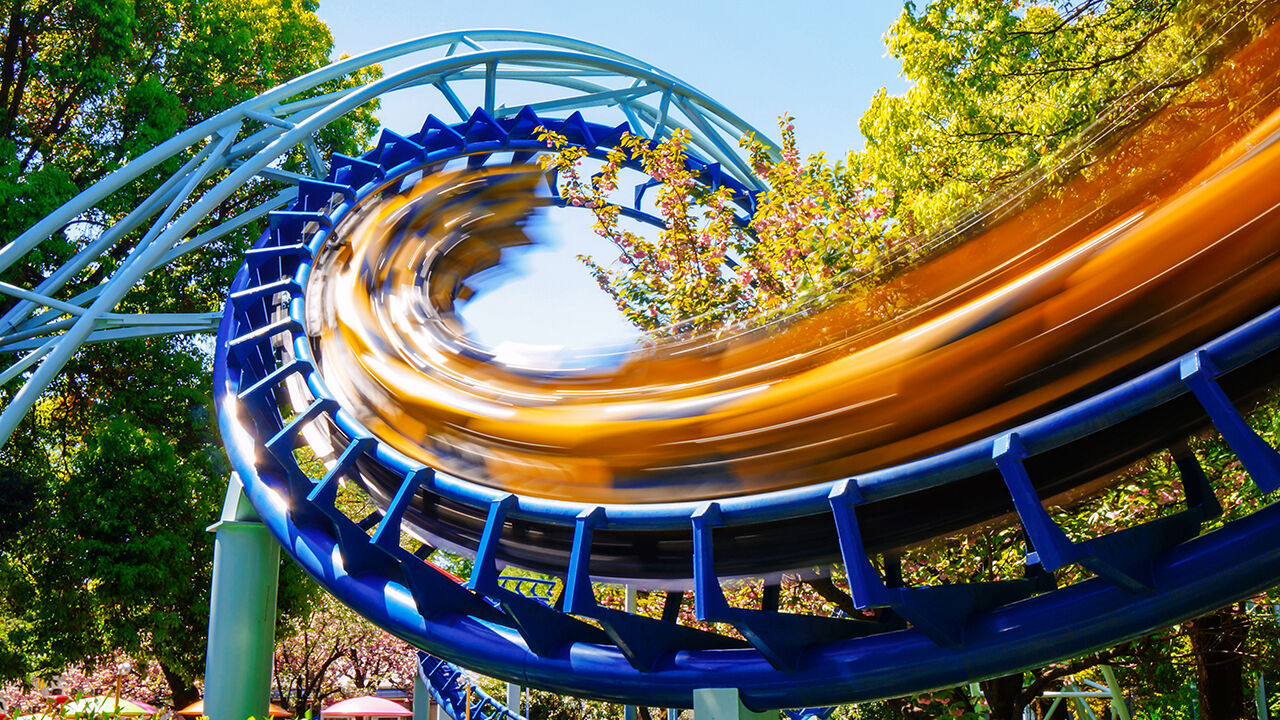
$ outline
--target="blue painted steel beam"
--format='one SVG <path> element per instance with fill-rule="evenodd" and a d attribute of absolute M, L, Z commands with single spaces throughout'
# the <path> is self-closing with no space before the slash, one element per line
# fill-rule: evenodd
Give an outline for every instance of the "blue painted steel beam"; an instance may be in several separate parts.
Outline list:
<path fill-rule="evenodd" d="M 414 136 L 385 135 L 363 158 L 338 158 L 325 181 L 308 186 L 291 212 L 274 214 L 271 228 L 239 271 L 219 334 L 215 389 L 227 451 L 264 523 L 303 567 L 352 608 L 425 650 L 508 681 L 622 703 L 688 707 L 694 690 L 733 676 L 749 708 L 817 706 L 895 695 L 1001 674 L 1122 641 L 1263 589 L 1280 576 L 1280 509 L 1273 505 L 1204 536 L 1193 537 L 1200 522 L 1215 513 L 1212 491 L 1188 452 L 1175 452 L 1187 488 L 1188 510 L 1181 515 L 1080 543 L 1069 541 L 1045 511 L 1024 460 L 1107 428 L 1169 400 L 1193 394 L 1242 458 L 1260 488 L 1280 486 L 1276 453 L 1245 425 L 1214 379 L 1280 347 L 1280 311 L 1272 311 L 1188 355 L 1061 411 L 949 452 L 836 483 L 704 502 L 598 506 L 517 496 L 431 472 L 378 442 L 330 397 L 315 367 L 304 325 L 303 289 L 314 257 L 342 216 L 384 184 L 452 157 L 486 158 L 497 152 L 538 152 L 531 130 L 541 122 L 593 147 L 618 130 L 573 117 L 563 120 L 540 119 L 530 111 L 499 119 L 479 111 L 453 126 L 430 117 Z M 1030 539 L 1032 567 L 1083 564 L 1103 577 L 1029 597 L 1031 581 L 919 588 L 892 587 L 871 565 L 858 524 L 857 508 L 998 469 Z M 729 605 L 720 589 L 713 548 L 716 529 L 793 517 L 831 523 L 849 571 L 855 606 L 888 608 L 912 626 L 786 614 Z M 590 570 L 593 538 L 601 530 L 682 530 L 692 539 L 697 612 L 702 619 L 732 623 L 750 643 L 732 642 L 668 622 L 607 610 L 595 601 Z M 399 547 L 398 534 L 413 496 L 425 491 L 483 513 L 474 571 L 465 586 Z M 518 519 L 564 525 L 574 538 L 565 569 L 567 615 L 502 584 L 498 572 L 505 523 Z M 335 480 L 360 470 L 360 463 L 377 463 L 399 480 L 372 536 L 333 507 Z M 334 467 L 321 479 L 306 478 L 292 456 L 306 423 L 330 427 L 342 438 Z M 285 379 L 300 377 L 315 399 L 297 416 L 278 408 Z M 270 288 L 282 288 L 289 297 L 289 318 L 276 319 Z M 283 363 L 273 348 L 282 341 L 293 351 Z M 704 177 L 716 177 L 714 168 L 693 159 Z M 1249 562 L 1238 562 L 1242 546 L 1250 549 Z"/>

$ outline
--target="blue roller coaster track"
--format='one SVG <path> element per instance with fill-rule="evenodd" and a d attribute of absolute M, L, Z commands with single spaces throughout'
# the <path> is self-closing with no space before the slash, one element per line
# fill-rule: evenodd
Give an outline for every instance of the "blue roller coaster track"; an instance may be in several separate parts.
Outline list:
<path fill-rule="evenodd" d="M 1156 409 L 1174 418 L 1196 403 L 1230 443 L 1261 490 L 1280 487 L 1280 456 L 1247 426 L 1225 391 L 1251 386 L 1280 342 L 1280 310 L 1270 312 L 1172 362 L 1045 417 L 932 457 L 838 482 L 712 501 L 610 506 L 522 497 L 433 472 L 381 443 L 326 391 L 307 338 L 304 295 L 310 262 L 347 211 L 400 179 L 458 156 L 477 163 L 498 153 L 531 154 L 537 150 L 534 129 L 543 125 L 595 150 L 609 147 L 623 128 L 536 116 L 531 110 L 496 119 L 477 109 L 466 122 L 448 126 L 430 117 L 420 132 L 404 137 L 389 132 L 362 158 L 337 158 L 324 181 L 303 181 L 293 209 L 276 215 L 234 283 L 219 336 L 215 391 L 230 458 L 264 521 L 290 553 L 330 591 L 368 617 L 427 651 L 509 681 L 629 704 L 688 707 L 692 691 L 731 676 L 749 707 L 823 706 L 955 684 L 1090 651 L 1194 615 L 1274 584 L 1280 556 L 1275 548 L 1280 512 L 1272 506 L 1210 534 L 1198 535 L 1200 525 L 1220 513 L 1212 491 L 1193 454 L 1174 444 L 1189 506 L 1180 514 L 1083 542 L 1071 541 L 1045 511 L 1034 473 L 1038 460 L 1080 441 L 1132 430 L 1128 422 Z M 1081 564 L 1099 577 L 1062 588 L 1048 588 L 1034 580 L 892 588 L 874 567 L 859 525 L 858 508 L 972 478 L 997 471 L 1030 541 L 1029 568 L 1051 572 L 1068 564 Z M 715 529 L 782 522 L 796 517 L 833 527 L 857 607 L 891 609 L 907 623 L 833 618 L 729 606 L 720 588 Z M 732 624 L 745 643 L 664 620 L 609 609 L 596 602 L 589 570 L 595 532 L 683 531 L 691 541 L 694 594 L 698 619 Z M 405 517 L 442 502 L 471 510 L 478 521 L 473 574 L 462 586 L 399 546 Z M 517 546 L 504 538 L 520 527 L 560 526 L 571 536 L 561 611 L 501 586 L 497 573 Z M 390 488 L 372 534 L 334 507 L 338 483 L 346 478 L 378 492 L 374 477 L 400 479 Z M 323 477 L 306 477 L 294 459 L 304 426 L 327 427 L 335 458 Z M 694 168 L 708 178 L 715 170 L 694 159 Z M 1238 562 L 1241 547 L 1251 548 L 1249 562 Z"/>
<path fill-rule="evenodd" d="M 930 456 L 831 482 L 703 500 L 620 504 L 575 502 L 511 493 L 453 477 L 410 459 L 369 432 L 325 384 L 308 335 L 307 286 L 313 264 L 336 229 L 361 204 L 448 164 L 533 163 L 545 149 L 535 130 L 547 126 L 600 157 L 626 130 L 655 139 L 677 127 L 692 131 L 690 167 L 709 187 L 728 187 L 745 204 L 761 186 L 733 144 L 754 129 L 678 79 L 633 58 L 586 43 L 535 33 L 475 31 L 434 36 L 348 60 L 266 93 L 179 135 L 59 209 L 0 251 L 0 270 L 20 262 L 55 230 L 167 159 L 190 151 L 188 163 L 135 212 L 63 266 L 29 288 L 0 288 L 15 300 L 0 319 L 0 348 L 20 353 L 0 375 L 0 383 L 23 377 L 23 388 L 0 415 L 2 441 L 82 343 L 217 328 L 214 394 L 228 457 L 258 515 L 287 553 L 325 588 L 362 615 L 442 661 L 424 660 L 423 671 L 442 704 L 458 711 L 453 664 L 526 686 L 631 705 L 690 708 L 695 690 L 732 684 L 751 709 L 821 707 L 965 683 L 1097 650 L 1267 589 L 1280 577 L 1280 505 L 1273 504 L 1207 533 L 1201 527 L 1221 514 L 1212 485 L 1183 439 L 1205 426 L 1216 427 L 1262 493 L 1280 489 L 1280 455 L 1247 424 L 1237 407 L 1273 381 L 1280 344 L 1280 308 L 1272 309 L 1170 360 L 1034 419 Z M 876 556 L 897 545 L 868 521 L 883 507 L 903 508 L 930 497 L 932 511 L 968 497 L 985 497 L 987 517 L 1007 512 L 1025 531 L 1027 578 L 996 582 L 911 587 L 877 568 Z M 1090 540 L 1071 540 L 1045 510 L 1044 500 L 1082 481 L 1079 456 L 1100 452 L 1125 461 L 1165 448 L 1173 454 L 1185 492 L 1186 508 L 1177 514 Z M 112 312 L 133 284 L 219 236 L 265 217 L 269 228 L 246 254 L 221 317 Z M 782 612 L 775 602 L 745 609 L 728 603 L 720 580 L 785 570 L 813 563 L 842 564 L 854 608 L 883 610 L 863 619 Z M 616 551 L 654 538 L 684 558 L 664 577 L 689 583 L 698 620 L 732 626 L 733 637 L 682 624 L 672 606 L 656 617 L 613 609 L 599 602 L 594 586 L 627 578 L 628 566 Z M 376 146 L 358 157 L 319 157 L 314 133 L 383 93 L 408 89 L 434 92 L 456 118 L 428 117 L 417 133 L 383 132 Z M 290 183 L 278 197 L 198 236 L 189 234 L 206 213 L 245 183 L 262 177 Z M 461 583 L 401 544 L 404 532 L 443 542 L 475 556 L 471 574 Z M 371 83 L 322 95 L 310 91 L 371 64 L 430 51 L 441 55 Z M 95 290 L 65 289 L 100 254 L 132 237 L 127 261 Z M 498 580 L 508 564 L 558 577 L 551 603 Z M 549 99 L 505 107 L 497 99 L 507 81 L 537 82 L 556 91 Z M 380 508 L 367 518 L 350 518 L 335 505 L 341 483 L 367 491 Z M 312 174 L 285 173 L 275 160 L 296 147 L 308 160 Z M 1093 578 L 1058 588 L 1051 573 L 1072 564 L 1091 571 Z M 750 537 L 776 538 L 777 555 L 760 559 L 742 549 Z M 297 450 L 316 448 L 327 468 L 315 478 L 300 467 Z M 475 88 L 474 105 L 463 102 L 465 82 Z M 779 539 L 803 537 L 801 549 Z M 1062 466 L 1076 473 L 1064 485 Z"/>
<path fill-rule="evenodd" d="M 459 667 L 423 652 L 419 651 L 417 658 L 419 672 L 432 698 L 449 716 L 458 720 L 524 720 L 524 716 L 490 696 Z M 788 720 L 826 720 L 835 711 L 834 707 L 812 709 L 786 710 Z"/>
<path fill-rule="evenodd" d="M 419 650 L 417 657 L 418 671 L 432 699 L 456 720 L 525 720 L 518 708 L 512 709 L 492 697 L 460 667 Z M 500 576 L 499 581 L 504 587 L 547 605 L 553 604 L 554 584 L 540 579 L 515 576 Z M 834 707 L 819 708 L 786 709 L 788 720 L 826 720 L 835 711 Z"/>

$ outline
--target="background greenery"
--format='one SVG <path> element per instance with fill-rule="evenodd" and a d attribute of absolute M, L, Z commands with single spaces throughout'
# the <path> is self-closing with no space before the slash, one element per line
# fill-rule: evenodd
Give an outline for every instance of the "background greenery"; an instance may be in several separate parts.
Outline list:
<path fill-rule="evenodd" d="M 706 287 L 696 294 L 670 282 L 657 258 L 624 277 L 595 268 L 639 325 L 704 315 L 709 296 L 739 303 L 741 313 L 795 299 L 836 271 L 857 267 L 854 247 L 881 254 L 952 219 L 982 198 L 1016 186 L 1025 172 L 1057 154 L 1117 102 L 1156 108 L 1212 61 L 1194 40 L 1212 19 L 1269 3 L 1178 0 L 1086 0 L 1036 3 L 1019 0 L 939 0 L 907 4 L 885 41 L 912 86 L 904 95 L 879 94 L 861 122 L 867 148 L 835 161 L 799 155 L 791 118 L 781 123 L 789 155 L 772 170 L 771 221 L 746 239 L 775 279 L 772 294 L 757 302 L 737 290 Z M 77 667 L 113 666 L 123 657 L 136 658 L 134 675 L 159 674 L 174 706 L 195 700 L 205 640 L 212 539 L 203 530 L 216 516 L 228 472 L 212 422 L 206 353 L 196 340 L 179 337 L 85 347 L 0 453 L 0 679 L 21 679 Z M 0 245 L 79 191 L 182 128 L 330 60 L 331 38 L 310 0 L 4 0 L 0 88 Z M 1016 716 L 1042 690 L 1068 675 L 1096 678 L 1099 663 L 1112 664 L 1142 717 L 1243 717 L 1247 690 L 1257 673 L 1277 670 L 1276 625 L 1270 598 L 1262 597 L 1089 658 L 983 683 L 987 708 L 965 688 L 840 709 L 842 718 Z M 384 655 L 407 656 L 406 649 L 316 594 L 313 585 L 288 564 L 282 569 L 277 684 L 291 709 L 311 708 L 345 691 L 365 691 L 387 678 L 406 685 L 405 668 Z M 244 246 L 263 229 L 259 223 L 192 254 L 176 271 L 149 278 L 125 302 L 180 312 L 217 311 Z M 991 526 L 906 551 L 901 563 L 911 582 L 961 580 L 1018 570 L 1017 533 Z M 1112 491 L 1058 516 L 1065 526 L 1083 534 L 1163 512 L 1178 500 L 1169 459 L 1158 455 L 1130 470 Z M 22 284 L 42 276 L 129 208 L 184 158 L 177 158 L 135 189 L 62 230 L 34 260 L 0 278 Z M 1245 513 L 1262 501 L 1215 437 L 1194 440 L 1231 514 Z M 321 152 L 356 152 L 365 146 L 377 125 L 371 106 L 321 136 Z M 531 708 L 536 718 L 618 717 L 620 709 L 536 692 Z M 212 225 L 276 192 L 266 182 L 246 188 L 209 217 Z M 783 595 L 792 606 L 832 612 L 820 589 L 793 581 Z M 817 196 L 835 222 L 827 226 L 788 203 Z M 1277 414 L 1266 404 L 1254 419 L 1274 443 Z M 736 589 L 734 602 L 758 603 L 759 587 Z M 642 608 L 661 608 L 655 594 Z M 0 404 L 15 389 L 0 387 Z"/>

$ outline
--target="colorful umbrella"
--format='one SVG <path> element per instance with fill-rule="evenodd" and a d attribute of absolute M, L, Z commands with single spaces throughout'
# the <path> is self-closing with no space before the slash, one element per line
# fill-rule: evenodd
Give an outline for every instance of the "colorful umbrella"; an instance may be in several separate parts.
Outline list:
<path fill-rule="evenodd" d="M 413 715 L 412 711 L 397 703 L 387 699 L 373 696 L 362 696 L 341 701 L 321 710 L 322 716 L 335 717 L 409 717 Z"/>
<path fill-rule="evenodd" d="M 63 707 L 63 713 L 68 716 L 79 715 L 155 715 L 161 713 L 160 709 L 144 702 L 123 698 L 99 695 L 86 697 L 66 703 Z"/>
<path fill-rule="evenodd" d="M 193 716 L 197 716 L 204 715 L 203 700 L 199 700 L 194 703 L 180 710 L 176 711 L 176 715 Z M 271 702 L 268 709 L 268 716 L 283 718 L 292 717 L 291 713 Z"/>

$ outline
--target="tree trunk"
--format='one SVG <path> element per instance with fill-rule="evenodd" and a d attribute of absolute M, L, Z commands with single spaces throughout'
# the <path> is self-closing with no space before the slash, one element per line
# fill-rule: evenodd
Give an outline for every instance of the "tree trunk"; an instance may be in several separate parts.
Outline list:
<path fill-rule="evenodd" d="M 172 670 L 161 661 L 159 664 L 172 696 L 172 704 L 174 708 L 179 710 L 184 708 L 200 699 L 199 692 L 193 683 Z"/>
<path fill-rule="evenodd" d="M 979 684 L 990 709 L 990 717 L 994 720 L 1019 720 L 1023 709 L 1022 704 L 1019 700 L 1023 685 L 1023 673 L 1018 673 L 990 679 Z"/>
<path fill-rule="evenodd" d="M 1248 632 L 1248 621 L 1241 605 L 1232 605 L 1186 623 L 1193 654 L 1196 661 L 1197 685 L 1202 720 L 1236 720 L 1247 715 L 1243 683 L 1243 648 Z"/>

